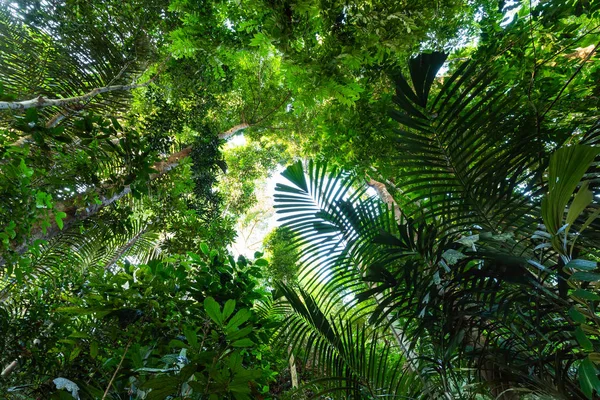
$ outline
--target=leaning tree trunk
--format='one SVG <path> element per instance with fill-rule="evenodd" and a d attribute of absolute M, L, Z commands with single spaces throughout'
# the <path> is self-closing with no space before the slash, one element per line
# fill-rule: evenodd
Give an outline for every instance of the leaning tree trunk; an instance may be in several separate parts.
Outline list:
<path fill-rule="evenodd" d="M 102 197 L 99 204 L 94 204 L 82 209 L 74 205 L 77 201 L 60 202 L 55 205 L 56 209 L 65 213 L 66 217 L 62 218 L 63 226 L 61 230 L 54 220 L 50 226 L 46 228 L 45 232 L 38 226 L 27 241 L 15 247 L 14 251 L 19 254 L 23 254 L 35 240 L 49 240 L 56 236 L 62 230 L 64 230 L 96 214 L 101 210 L 128 195 L 131 191 L 130 186 L 125 186 L 122 190 L 110 197 Z M 172 154 L 165 159 L 154 164 L 153 168 L 158 172 L 150 175 L 150 181 L 157 179 L 179 165 L 180 161 L 189 156 L 192 150 L 192 146 L 189 146 L 177 152 Z M 219 139 L 226 140 L 234 135 L 251 126 L 245 122 L 235 126 L 228 130 L 219 134 Z M 6 261 L 0 257 L 0 266 L 4 265 Z M 103 188 L 99 188 L 95 190 L 100 194 Z"/>

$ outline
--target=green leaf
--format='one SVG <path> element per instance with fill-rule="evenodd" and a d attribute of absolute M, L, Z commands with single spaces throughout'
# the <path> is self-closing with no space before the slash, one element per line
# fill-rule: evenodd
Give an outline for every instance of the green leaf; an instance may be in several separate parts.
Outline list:
<path fill-rule="evenodd" d="M 574 322 L 579 323 L 585 323 L 586 319 L 584 315 L 574 306 L 572 306 L 569 310 L 569 315 Z"/>
<path fill-rule="evenodd" d="M 581 186 L 579 190 L 572 201 L 568 211 L 566 219 L 566 223 L 570 227 L 581 214 L 593 200 L 593 194 L 588 188 L 588 183 L 586 180 Z"/>
<path fill-rule="evenodd" d="M 205 310 L 211 319 L 216 323 L 221 326 L 223 323 L 223 316 L 221 313 L 219 304 L 211 297 L 207 297 L 204 301 L 204 306 Z"/>
<path fill-rule="evenodd" d="M 208 256 L 210 253 L 210 251 L 208 245 L 206 243 L 202 243 L 200 244 L 200 248 L 202 252 L 202 253 Z"/>
<path fill-rule="evenodd" d="M 227 339 L 231 341 L 239 339 L 245 336 L 246 336 L 252 332 L 253 328 L 252 326 L 248 326 L 238 330 L 234 331 L 227 334 Z M 227 330 L 225 331 L 230 331 L 228 330 Z"/>
<path fill-rule="evenodd" d="M 588 271 L 595 270 L 597 267 L 597 263 L 594 261 L 585 260 L 581 259 L 575 259 L 570 261 L 570 262 L 566 264 L 566 267 L 571 268 Z"/>
<path fill-rule="evenodd" d="M 98 342 L 96 341 L 92 341 L 90 344 L 90 355 L 92 358 L 96 358 L 98 354 Z"/>
<path fill-rule="evenodd" d="M 55 213 L 55 220 L 57 225 L 60 230 L 62 230 L 64 226 L 63 219 L 68 215 L 64 212 L 59 211 Z"/>
<path fill-rule="evenodd" d="M 37 123 L 38 121 L 38 112 L 37 108 L 33 107 L 26 110 L 25 120 L 26 122 L 30 122 Z"/>
<path fill-rule="evenodd" d="M 559 228 L 563 225 L 564 211 L 574 191 L 592 162 L 598 154 L 600 149 L 586 145 L 575 145 L 573 146 L 564 146 L 559 149 L 551 156 L 549 165 L 548 182 L 549 187 L 548 194 L 542 199 L 542 217 L 547 230 L 552 234 L 556 234 Z M 584 193 L 582 199 L 578 202 L 582 203 L 585 198 Z"/>
<path fill-rule="evenodd" d="M 198 343 L 196 330 L 191 327 L 187 326 L 184 329 L 184 334 L 189 344 L 193 347 L 197 347 Z"/>
<path fill-rule="evenodd" d="M 176 384 L 171 386 L 163 387 L 159 387 L 151 391 L 146 395 L 145 400 L 163 400 L 169 398 L 169 397 L 177 392 L 177 388 Z"/>
<path fill-rule="evenodd" d="M 588 399 L 592 399 L 594 389 L 598 393 L 600 393 L 600 381 L 597 376 L 597 372 L 596 368 L 590 359 L 588 358 L 581 361 L 578 372 L 580 385 L 583 392 L 584 392 Z"/>
<path fill-rule="evenodd" d="M 250 318 L 251 314 L 250 310 L 245 309 L 241 309 L 233 316 L 224 329 L 229 330 L 235 328 L 236 328 L 245 322 Z"/>
<path fill-rule="evenodd" d="M 236 301 L 232 299 L 229 299 L 225 304 L 223 310 L 223 321 L 226 321 L 233 312 L 235 308 Z"/>
<path fill-rule="evenodd" d="M 575 330 L 575 336 L 577 340 L 577 341 L 584 351 L 585 350 L 586 352 L 590 352 L 593 350 L 593 346 L 591 342 L 587 337 L 581 328 L 581 327 L 578 326 Z"/>
<path fill-rule="evenodd" d="M 173 376 L 158 376 L 142 384 L 141 388 L 145 389 L 149 389 L 158 390 L 164 388 L 170 391 L 178 386 L 179 382 L 178 378 Z"/>
<path fill-rule="evenodd" d="M 80 353 L 81 352 L 81 348 L 79 347 L 75 347 L 71 352 L 69 356 L 69 361 L 73 361 Z"/>
<path fill-rule="evenodd" d="M 582 289 L 575 289 L 571 294 L 571 296 L 585 300 L 600 300 L 600 296 L 595 293 Z"/>
<path fill-rule="evenodd" d="M 241 339 L 234 342 L 232 344 L 233 347 L 250 347 L 254 345 L 254 343 L 251 339 L 247 338 L 243 338 L 245 339 Z"/>
<path fill-rule="evenodd" d="M 187 348 L 188 346 L 183 341 L 175 339 L 174 339 L 169 342 L 169 347 L 174 348 Z"/>
<path fill-rule="evenodd" d="M 600 279 L 600 274 L 596 273 L 586 272 L 575 272 L 575 273 L 571 275 L 570 279 L 578 280 L 582 281 L 591 282 L 599 281 Z"/>
<path fill-rule="evenodd" d="M 32 168 L 28 168 L 23 158 L 20 160 L 19 169 L 23 177 L 29 178 L 30 177 L 34 174 L 34 170 Z"/>
<path fill-rule="evenodd" d="M 258 266 L 266 266 L 268 265 L 268 261 L 262 258 L 258 258 L 260 259 L 255 260 L 254 264 Z"/>

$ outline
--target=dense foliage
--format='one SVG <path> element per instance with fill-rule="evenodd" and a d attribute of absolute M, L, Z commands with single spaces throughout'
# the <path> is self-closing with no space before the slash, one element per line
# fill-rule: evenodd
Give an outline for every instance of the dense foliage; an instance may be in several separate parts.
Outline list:
<path fill-rule="evenodd" d="M 253 0 L 15 1 L 0 6 L 0 395 L 13 399 L 364 399 L 387 398 L 444 399 L 591 399 L 600 397 L 600 296 L 599 87 L 600 2 L 593 0 L 494 1 L 480 0 L 334 2 Z M 239 226 L 255 231 L 274 229 L 264 237 L 264 253 L 231 255 Z M 272 202 L 280 220 L 275 228 L 266 220 L 259 188 L 286 164 Z"/>

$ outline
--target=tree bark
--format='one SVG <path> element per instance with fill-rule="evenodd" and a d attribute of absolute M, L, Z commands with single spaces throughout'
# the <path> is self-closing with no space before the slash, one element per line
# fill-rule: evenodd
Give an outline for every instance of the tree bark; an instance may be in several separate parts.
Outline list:
<path fill-rule="evenodd" d="M 0 377 L 5 378 L 9 376 L 18 366 L 18 359 L 10 363 L 9 365 L 4 368 L 0 375 Z"/>
<path fill-rule="evenodd" d="M 219 134 L 219 139 L 226 140 L 227 140 L 231 137 L 236 135 L 237 134 L 241 131 L 251 126 L 251 125 L 245 122 L 242 123 L 234 126 L 228 130 Z"/>
<path fill-rule="evenodd" d="M 290 355 L 289 362 L 290 373 L 292 386 L 293 389 L 298 388 L 299 385 L 298 380 L 297 372 L 294 355 L 293 354 L 289 348 Z"/>
<path fill-rule="evenodd" d="M 393 209 L 395 218 L 398 223 L 403 219 L 403 214 L 398 204 L 393 197 L 389 192 L 385 184 L 381 182 L 375 180 L 370 177 L 367 184 L 375 190 L 379 198 Z"/>
<path fill-rule="evenodd" d="M 75 201 L 61 202 L 56 204 L 54 208 L 67 214 L 63 221 L 63 231 L 76 223 L 83 221 L 96 214 L 105 207 L 110 205 L 129 194 L 131 190 L 129 186 L 125 186 L 121 191 L 110 197 L 102 197 L 99 204 L 90 205 L 84 209 L 79 209 L 74 205 Z M 164 160 L 154 163 L 153 168 L 158 172 L 150 175 L 150 181 L 151 181 L 165 174 L 169 171 L 178 166 L 181 160 L 189 156 L 192 150 L 192 146 L 189 146 L 177 152 L 172 154 Z M 49 240 L 56 236 L 61 230 L 57 225 L 55 221 L 51 221 L 51 226 L 47 228 L 45 234 L 40 227 L 35 231 L 29 239 L 24 243 L 15 247 L 14 251 L 19 254 L 23 254 L 28 248 L 30 244 L 39 239 Z M 245 123 L 237 125 L 226 131 L 218 135 L 220 139 L 226 140 L 237 134 L 251 125 Z M 0 257 L 0 266 L 4 265 L 6 261 Z M 101 187 L 96 191 L 101 193 Z"/>

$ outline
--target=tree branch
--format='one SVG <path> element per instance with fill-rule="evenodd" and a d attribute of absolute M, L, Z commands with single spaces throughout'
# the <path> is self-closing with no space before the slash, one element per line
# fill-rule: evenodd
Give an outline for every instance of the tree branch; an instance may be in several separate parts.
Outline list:
<path fill-rule="evenodd" d="M 111 386 L 117 374 L 120 369 L 125 357 L 132 342 L 133 338 L 133 335 L 128 342 L 124 350 L 124 352 L 118 365 L 117 368 L 113 374 L 105 391 L 102 397 L 102 400 L 104 400 L 107 396 Z"/>
<path fill-rule="evenodd" d="M 543 120 L 547 113 L 550 111 L 560 98 L 566 89 L 574 79 L 580 72 L 596 51 L 600 45 L 600 42 L 596 44 L 593 50 L 591 50 L 577 69 L 561 89 L 557 96 L 546 110 L 542 116 L 541 115 L 540 121 Z"/>
<path fill-rule="evenodd" d="M 128 85 L 115 85 L 96 88 L 84 95 L 59 99 L 49 99 L 42 96 L 39 96 L 33 99 L 21 101 L 13 101 L 9 102 L 5 101 L 0 102 L 0 110 L 12 109 L 15 110 L 20 110 L 32 108 L 41 108 L 51 106 L 56 106 L 63 107 L 72 104 L 80 103 L 91 100 L 94 97 L 100 94 L 116 91 L 126 91 L 147 86 L 156 80 L 162 71 L 162 68 L 150 79 L 144 83 L 138 84 L 133 83 Z M 167 58 L 163 64 L 169 59 Z"/>

